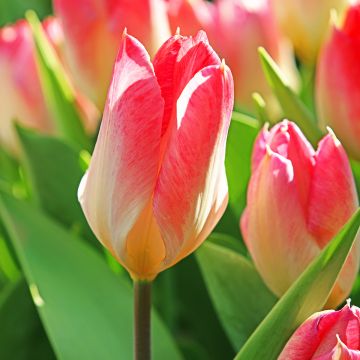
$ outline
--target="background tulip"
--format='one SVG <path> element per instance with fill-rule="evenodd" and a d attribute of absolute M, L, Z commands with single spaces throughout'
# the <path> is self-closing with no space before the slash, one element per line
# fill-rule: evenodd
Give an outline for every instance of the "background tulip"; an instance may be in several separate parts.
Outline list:
<path fill-rule="evenodd" d="M 264 128 L 257 138 L 253 151 L 252 172 L 247 199 L 247 206 L 241 221 L 241 228 L 245 242 L 258 270 L 269 287 L 276 295 L 281 296 L 297 278 L 311 261 L 341 228 L 359 206 L 353 178 L 346 153 L 334 134 L 330 133 L 323 138 L 316 153 L 296 125 L 286 120 L 270 129 Z M 357 273 L 359 262 L 359 242 L 357 242 L 342 271 L 328 302 L 329 305 L 338 305 L 349 293 Z"/>
<path fill-rule="evenodd" d="M 198 247 L 211 231 L 224 212 L 227 202 L 227 184 L 224 165 L 225 144 L 233 103 L 233 86 L 231 72 L 225 64 L 221 64 L 219 58 L 209 45 L 205 33 L 200 32 L 195 38 L 188 38 L 176 35 L 165 42 L 156 55 L 152 65 L 144 47 L 134 38 L 125 34 L 117 58 L 100 131 L 89 169 L 79 188 L 79 199 L 89 224 L 100 241 L 131 274 L 134 279 L 151 280 L 161 271 L 173 265 Z"/>
<path fill-rule="evenodd" d="M 348 304 L 338 311 L 333 310 L 316 313 L 304 322 L 295 332 L 286 345 L 279 357 L 279 360 L 295 360 L 310 359 L 333 360 L 355 360 L 360 359 L 360 308 Z"/>
<path fill-rule="evenodd" d="M 359 66 L 360 58 L 360 5 L 352 6 L 348 11 L 344 24 L 339 28 L 334 24 L 331 36 L 322 49 L 319 59 L 316 83 L 316 95 L 318 114 L 323 126 L 327 124 L 331 126 L 339 137 L 351 155 L 358 160 L 360 160 L 360 103 L 356 100 L 360 95 L 360 70 Z"/>
<path fill-rule="evenodd" d="M 344 10 L 349 2 L 348 0 L 320 0 L 316 1 L 308 0 L 272 0 L 280 27 L 283 33 L 291 40 L 298 55 L 304 62 L 312 64 L 315 63 L 321 45 L 325 38 L 328 31 L 330 18 L 330 11 L 333 9 L 340 13 Z"/>
<path fill-rule="evenodd" d="M 125 27 L 133 34 L 143 42 L 152 55 L 170 35 L 165 8 L 163 0 L 81 0 L 77 1 L 69 0 L 54 0 L 54 9 L 56 14 L 60 19 L 64 29 L 66 54 L 76 83 L 81 91 L 96 103 L 102 112 L 110 81 L 113 65 L 120 42 L 122 33 Z"/>
<path fill-rule="evenodd" d="M 264 47 L 281 66 L 288 77 L 291 84 L 296 82 L 293 73 L 293 64 L 290 56 L 291 50 L 280 37 L 277 29 L 273 12 L 269 1 L 233 0 L 217 0 L 212 3 L 204 0 L 189 1 L 185 0 L 170 0 L 168 6 L 170 22 L 173 32 L 179 26 L 182 34 L 190 34 L 199 29 L 205 29 L 214 48 L 222 57 L 226 58 L 234 76 L 235 86 L 235 101 L 237 105 L 247 110 L 253 110 L 253 102 L 252 95 L 255 91 L 260 93 L 270 101 L 270 90 L 265 79 L 257 51 L 259 46 Z"/>
<path fill-rule="evenodd" d="M 52 132 L 52 125 L 45 104 L 37 72 L 30 29 L 25 21 L 22 20 L 13 25 L 5 27 L 0 30 L 0 76 L 1 80 L 0 87 L 0 143 L 13 152 L 17 150 L 17 142 L 15 132 L 13 128 L 13 120 L 19 121 L 25 125 L 46 132 Z M 56 20 L 49 20 L 44 27 L 50 39 L 58 40 L 55 24 L 51 23 Z"/>

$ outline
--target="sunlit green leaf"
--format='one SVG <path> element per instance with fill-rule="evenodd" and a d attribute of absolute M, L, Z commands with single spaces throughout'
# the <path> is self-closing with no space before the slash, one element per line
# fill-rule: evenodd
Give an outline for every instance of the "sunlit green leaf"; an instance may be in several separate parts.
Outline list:
<path fill-rule="evenodd" d="M 288 84 L 286 79 L 277 65 L 264 48 L 259 48 L 259 53 L 262 65 L 268 82 L 275 94 L 284 112 L 284 117 L 297 123 L 309 140 L 313 143 L 317 143 L 322 134 L 316 124 L 315 118 L 307 107 L 302 102 L 298 96 L 293 91 Z"/>
<path fill-rule="evenodd" d="M 86 149 L 90 149 L 90 141 L 85 132 L 80 115 L 77 109 L 75 95 L 74 91 L 67 77 L 54 49 L 49 42 L 37 17 L 33 11 L 29 11 L 26 15 L 27 19 L 32 30 L 35 46 L 37 63 L 41 82 L 44 96 L 48 107 L 52 115 L 57 132 L 61 136 L 66 139 L 71 140 L 74 144 Z"/>
<path fill-rule="evenodd" d="M 5 195 L 0 196 L 0 213 L 12 240 L 31 292 L 33 300 L 36 305 L 47 332 L 57 358 L 66 360 L 73 359 L 132 359 L 132 289 L 127 281 L 111 272 L 102 258 L 93 249 L 80 239 L 68 233 L 62 228 L 30 205 Z M 181 357 L 171 338 L 154 312 L 153 317 L 153 354 L 155 359 L 180 359 Z"/>
<path fill-rule="evenodd" d="M 77 198 L 77 190 L 81 179 L 84 173 L 80 163 L 80 152 L 72 146 L 59 139 L 45 135 L 17 126 L 17 131 L 23 151 L 22 152 L 26 173 L 30 182 L 33 197 L 44 210 L 56 220 L 71 228 L 75 231 L 82 234 L 94 244 L 99 245 L 88 226 Z"/>

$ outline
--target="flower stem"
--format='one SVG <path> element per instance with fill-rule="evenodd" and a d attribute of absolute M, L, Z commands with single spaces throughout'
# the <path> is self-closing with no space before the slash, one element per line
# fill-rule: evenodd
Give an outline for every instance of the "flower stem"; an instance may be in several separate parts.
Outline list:
<path fill-rule="evenodd" d="M 134 360 L 150 360 L 151 358 L 151 287 L 152 283 L 145 281 L 134 281 Z"/>

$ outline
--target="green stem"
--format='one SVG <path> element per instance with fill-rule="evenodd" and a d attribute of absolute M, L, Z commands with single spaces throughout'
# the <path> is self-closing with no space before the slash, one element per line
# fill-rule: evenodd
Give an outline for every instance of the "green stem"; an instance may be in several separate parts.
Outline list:
<path fill-rule="evenodd" d="M 134 281 L 134 360 L 151 360 L 151 292 L 151 287 L 152 283 L 144 281 Z"/>

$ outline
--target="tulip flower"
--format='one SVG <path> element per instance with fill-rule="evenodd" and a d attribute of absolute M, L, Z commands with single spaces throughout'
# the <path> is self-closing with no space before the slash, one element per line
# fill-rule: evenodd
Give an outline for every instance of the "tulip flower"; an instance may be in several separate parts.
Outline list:
<path fill-rule="evenodd" d="M 12 152 L 17 152 L 17 143 L 16 136 L 13 126 L 13 120 L 19 121 L 25 125 L 46 132 L 52 132 L 52 125 L 45 104 L 36 68 L 33 46 L 30 29 L 25 21 L 21 20 L 15 24 L 0 29 L 0 76 L 1 80 L 0 87 L 0 125 L 1 129 L 0 134 L 0 141 L 2 145 Z M 48 20 L 44 26 L 45 30 L 49 29 L 48 35 L 51 41 L 51 35 L 56 35 L 54 20 Z"/>
<path fill-rule="evenodd" d="M 79 187 L 79 200 L 88 222 L 98 239 L 129 272 L 134 280 L 153 280 L 159 272 L 173 265 L 192 252 L 205 240 L 222 215 L 227 204 L 227 184 L 224 163 L 226 138 L 233 105 L 233 85 L 231 72 L 209 45 L 204 32 L 200 32 L 193 38 L 176 35 L 167 40 L 157 53 L 152 64 L 143 45 L 130 35 L 124 34 L 116 61 L 99 135 L 89 168 Z"/>
<path fill-rule="evenodd" d="M 241 228 L 244 240 L 258 270 L 268 287 L 279 297 L 283 294 L 347 221 L 359 206 L 353 177 L 347 156 L 340 142 L 331 131 L 320 142 L 316 152 L 295 124 L 285 120 L 273 127 L 270 131 L 265 127 L 258 136 L 254 146 L 252 162 L 252 172 L 247 195 L 247 206 L 241 220 Z M 358 239 L 346 262 L 328 302 L 327 306 L 336 306 L 349 294 L 359 267 L 359 243 Z"/>
<path fill-rule="evenodd" d="M 271 91 L 267 84 L 259 59 L 258 50 L 259 45 L 266 48 L 276 62 L 278 62 L 289 78 L 289 82 L 294 86 L 293 65 L 292 55 L 285 43 L 281 39 L 277 30 L 274 14 L 268 0 L 255 1 L 251 0 L 216 0 L 212 3 L 204 0 L 168 0 L 168 10 L 170 22 L 173 32 L 179 26 L 182 33 L 190 34 L 197 30 L 204 29 L 208 34 L 210 41 L 218 53 L 225 58 L 234 75 L 235 91 L 235 101 L 238 106 L 248 111 L 254 110 L 252 94 L 259 91 L 272 106 L 274 100 L 271 96 Z"/>
<path fill-rule="evenodd" d="M 308 319 L 297 329 L 288 342 L 277 360 L 299 360 L 308 359 L 331 360 L 360 360 L 360 309 L 355 306 L 350 306 L 349 302 L 340 311 L 329 310 L 316 313 Z"/>
<path fill-rule="evenodd" d="M 316 82 L 316 100 L 319 118 L 323 126 L 328 125 L 332 127 L 341 140 L 351 156 L 360 161 L 360 106 L 357 100 L 360 93 L 360 73 L 359 69 L 360 55 L 360 5 L 352 6 L 348 11 L 343 26 L 339 28 L 334 24 L 331 36 L 321 51 L 319 58 Z"/>
<path fill-rule="evenodd" d="M 298 55 L 304 63 L 315 64 L 316 60 L 321 45 L 326 37 L 328 31 L 330 18 L 330 13 L 332 9 L 336 10 L 339 14 L 345 10 L 349 0 L 319 0 L 315 1 L 311 0 L 272 0 L 273 2 L 279 25 L 283 33 L 291 40 Z"/>
<path fill-rule="evenodd" d="M 113 65 L 120 42 L 122 33 L 125 27 L 133 34 L 144 43 L 152 55 L 170 35 L 164 0 L 80 0 L 76 1 L 70 0 L 54 0 L 54 10 L 63 25 L 65 38 L 65 50 L 75 82 L 81 91 L 97 104 L 99 110 L 103 110 L 106 95 L 110 82 Z"/>

